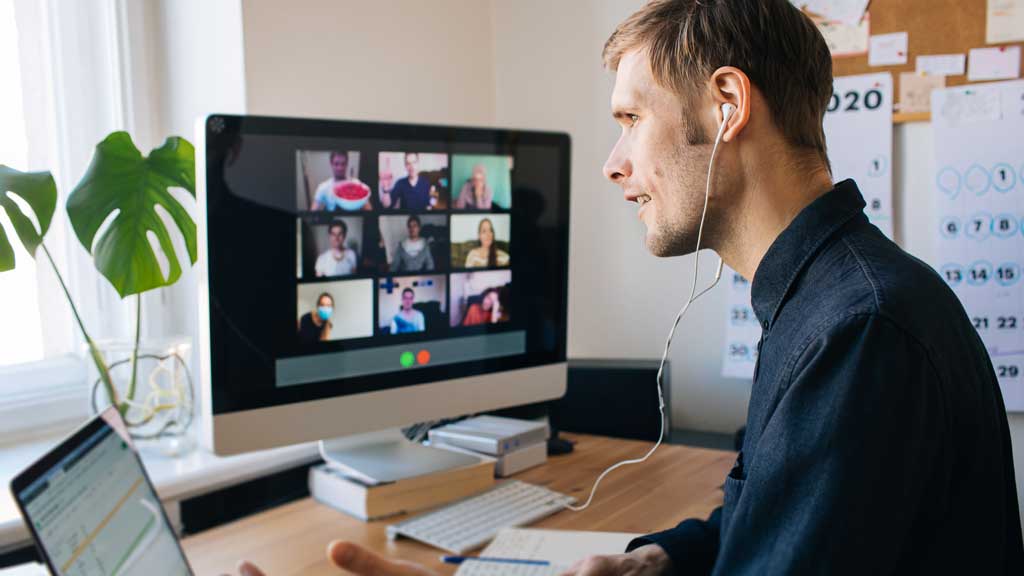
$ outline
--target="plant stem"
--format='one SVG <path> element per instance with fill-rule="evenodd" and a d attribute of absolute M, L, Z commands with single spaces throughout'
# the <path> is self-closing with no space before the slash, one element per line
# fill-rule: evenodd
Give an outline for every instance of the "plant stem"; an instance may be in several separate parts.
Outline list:
<path fill-rule="evenodd" d="M 131 371 L 130 384 L 128 389 L 127 396 L 129 402 L 133 401 L 135 396 L 137 377 L 137 365 L 141 326 L 141 294 L 137 294 L 136 319 L 136 327 L 134 345 L 132 353 Z"/>
<path fill-rule="evenodd" d="M 120 404 L 116 391 L 113 385 L 109 370 L 97 346 L 88 333 L 63 279 L 51 255 L 45 245 L 41 243 L 40 246 L 45 254 L 55 274 L 64 293 L 77 323 L 89 349 L 90 355 L 99 373 L 111 403 L 117 407 L 122 417 L 128 406 Z"/>

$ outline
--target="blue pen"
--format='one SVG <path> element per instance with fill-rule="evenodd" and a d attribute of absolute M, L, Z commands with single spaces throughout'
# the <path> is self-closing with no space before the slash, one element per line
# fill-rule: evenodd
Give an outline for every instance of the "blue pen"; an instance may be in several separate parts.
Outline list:
<path fill-rule="evenodd" d="M 448 564 L 460 564 L 467 560 L 516 564 L 537 565 L 550 565 L 550 562 L 545 560 L 521 559 L 508 558 L 486 557 L 449 556 L 441 556 L 441 561 Z"/>

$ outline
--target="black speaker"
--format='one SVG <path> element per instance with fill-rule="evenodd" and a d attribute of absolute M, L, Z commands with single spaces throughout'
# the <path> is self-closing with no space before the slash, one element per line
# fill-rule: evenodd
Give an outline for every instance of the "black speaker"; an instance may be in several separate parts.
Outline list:
<path fill-rule="evenodd" d="M 659 361 L 651 360 L 577 359 L 569 361 L 567 391 L 564 397 L 551 403 L 549 407 L 549 416 L 554 430 L 602 435 L 628 439 L 657 441 L 660 430 L 660 421 L 656 379 Z M 663 387 L 665 401 L 666 439 L 671 431 L 671 414 L 669 364 L 666 360 Z"/>

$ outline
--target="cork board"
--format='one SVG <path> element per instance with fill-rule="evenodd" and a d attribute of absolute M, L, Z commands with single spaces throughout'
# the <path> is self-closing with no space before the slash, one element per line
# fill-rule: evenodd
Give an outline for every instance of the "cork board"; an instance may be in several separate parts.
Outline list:
<path fill-rule="evenodd" d="M 916 57 L 921 55 L 942 54 L 968 54 L 969 49 L 990 46 L 1024 46 L 1024 42 L 995 45 L 985 44 L 986 32 L 987 0 L 871 0 L 868 9 L 870 16 L 870 34 L 875 35 L 896 32 L 908 32 L 908 57 L 906 66 L 869 66 L 867 54 L 833 58 L 833 76 L 843 76 L 876 72 L 892 72 L 895 96 L 899 94 L 899 73 L 916 70 Z M 930 120 L 928 114 L 897 114 L 893 115 L 895 122 Z M 946 77 L 946 86 L 968 84 L 966 75 Z"/>

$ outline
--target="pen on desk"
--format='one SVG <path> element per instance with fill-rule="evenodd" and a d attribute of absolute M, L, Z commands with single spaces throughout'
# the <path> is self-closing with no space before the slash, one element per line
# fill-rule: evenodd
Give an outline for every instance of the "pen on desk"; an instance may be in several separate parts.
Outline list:
<path fill-rule="evenodd" d="M 460 564 L 467 560 L 516 564 L 539 565 L 550 565 L 550 562 L 545 560 L 522 559 L 508 558 L 486 557 L 449 556 L 441 556 L 441 561 L 450 564 Z"/>

